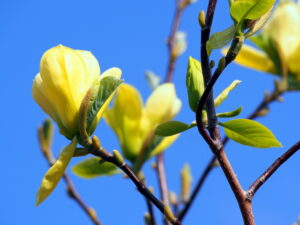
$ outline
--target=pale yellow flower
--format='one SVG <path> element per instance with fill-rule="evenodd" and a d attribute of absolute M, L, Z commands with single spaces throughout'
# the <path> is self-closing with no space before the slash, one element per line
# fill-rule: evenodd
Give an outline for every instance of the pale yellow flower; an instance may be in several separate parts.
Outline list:
<path fill-rule="evenodd" d="M 39 105 L 58 125 L 61 133 L 69 139 L 72 139 L 78 132 L 79 109 L 82 101 L 88 90 L 94 85 L 99 85 L 100 81 L 100 68 L 97 60 L 90 51 L 75 50 L 61 45 L 59 45 L 46 51 L 42 57 L 40 64 L 40 73 L 37 74 L 33 82 L 32 93 L 34 99 Z M 118 76 L 121 76 L 121 71 L 115 67 L 103 73 L 110 75 L 112 72 Z M 93 128 L 95 128 L 102 114 L 98 114 L 96 119 L 93 122 Z"/>
<path fill-rule="evenodd" d="M 273 14 L 262 30 L 260 34 L 249 39 L 262 50 L 262 52 L 244 44 L 241 50 L 235 61 L 237 63 L 244 66 L 261 71 L 275 74 L 281 76 L 282 74 L 282 65 L 286 68 L 288 72 L 289 89 L 300 89 L 300 9 L 300 2 L 297 2 L 289 0 L 279 2 Z"/>
<path fill-rule="evenodd" d="M 166 83 L 157 87 L 148 99 L 144 107 L 140 93 L 132 86 L 127 84 L 121 84 L 117 92 L 115 101 L 113 107 L 106 110 L 104 116 L 106 121 L 117 135 L 124 155 L 128 159 L 134 161 L 142 149 L 143 146 L 146 142 L 150 144 L 152 139 L 153 139 L 155 127 L 161 123 L 171 120 L 179 111 L 181 107 L 181 101 L 177 98 L 174 85 L 170 83 Z M 156 148 L 152 150 L 151 156 L 162 151 L 174 142 L 178 135 L 168 137 L 164 138 Z"/>

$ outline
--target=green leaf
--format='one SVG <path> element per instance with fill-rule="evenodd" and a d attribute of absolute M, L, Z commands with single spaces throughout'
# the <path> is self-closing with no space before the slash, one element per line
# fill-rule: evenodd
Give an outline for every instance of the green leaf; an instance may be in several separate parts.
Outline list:
<path fill-rule="evenodd" d="M 229 43 L 233 38 L 235 33 L 235 26 L 233 25 L 223 31 L 213 33 L 211 37 L 209 39 L 206 44 L 208 55 L 210 55 L 213 49 L 219 49 L 223 47 Z"/>
<path fill-rule="evenodd" d="M 75 165 L 72 169 L 72 172 L 78 176 L 84 178 L 94 178 L 100 176 L 110 176 L 119 173 L 118 169 L 114 164 L 107 162 L 100 163 L 100 159 L 98 158 L 88 158 Z"/>
<path fill-rule="evenodd" d="M 258 148 L 282 147 L 281 143 L 277 140 L 273 133 L 267 128 L 261 124 L 255 121 L 247 119 L 237 119 L 222 123 L 219 122 L 219 125 L 223 126 L 226 134 L 229 138 L 241 144 Z"/>
<path fill-rule="evenodd" d="M 217 117 L 224 118 L 236 117 L 237 116 L 241 113 L 242 109 L 242 107 L 240 107 L 234 110 L 229 112 L 219 113 L 218 112 Z"/>
<path fill-rule="evenodd" d="M 93 129 L 92 124 L 93 126 L 93 121 L 97 115 L 99 111 L 101 111 L 102 107 L 105 108 L 110 101 L 117 88 L 122 82 L 118 77 L 112 76 L 105 76 L 100 80 L 100 84 L 94 100 L 92 100 L 92 103 L 87 113 L 87 129 L 89 134 L 91 134 Z"/>
<path fill-rule="evenodd" d="M 236 0 L 231 4 L 230 11 L 231 15 L 235 20 L 237 23 L 241 22 L 246 19 L 254 20 L 258 19 L 264 15 L 271 9 L 275 2 L 275 0 Z"/>
<path fill-rule="evenodd" d="M 215 107 L 218 107 L 228 96 L 231 91 L 234 90 L 236 86 L 240 83 L 242 82 L 239 80 L 235 80 L 215 98 L 214 103 L 215 103 Z"/>
<path fill-rule="evenodd" d="M 170 121 L 163 123 L 156 127 L 155 134 L 161 136 L 171 136 L 180 133 L 189 129 L 196 126 L 196 123 L 194 122 L 190 124 L 188 124 L 178 121 Z"/>
<path fill-rule="evenodd" d="M 77 140 L 78 139 L 74 138 L 71 143 L 64 148 L 61 153 L 58 159 L 57 160 L 46 173 L 43 179 L 40 187 L 36 195 L 36 206 L 37 206 L 43 202 L 52 192 L 55 188 L 62 177 L 66 168 L 70 161 L 74 153 L 77 144 Z"/>
<path fill-rule="evenodd" d="M 201 65 L 199 61 L 191 57 L 189 57 L 187 72 L 186 77 L 186 84 L 188 95 L 190 109 L 196 112 L 198 102 L 200 98 L 204 91 L 204 84 L 202 72 Z"/>

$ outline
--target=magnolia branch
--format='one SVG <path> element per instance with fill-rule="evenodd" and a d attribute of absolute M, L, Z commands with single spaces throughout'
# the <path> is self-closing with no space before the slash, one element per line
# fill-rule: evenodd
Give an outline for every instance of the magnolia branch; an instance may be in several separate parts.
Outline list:
<path fill-rule="evenodd" d="M 300 142 L 298 142 L 293 146 L 276 160 L 259 178 L 255 180 L 255 181 L 250 187 L 247 191 L 247 195 L 250 201 L 251 201 L 253 197 L 257 191 L 276 171 L 279 167 L 283 164 L 295 153 L 300 149 Z"/>
<path fill-rule="evenodd" d="M 166 205 L 154 196 L 148 189 L 141 180 L 137 177 L 133 171 L 124 161 L 121 155 L 117 154 L 118 155 L 113 155 L 111 154 L 101 146 L 99 141 L 97 137 L 93 135 L 92 141 L 90 146 L 85 146 L 89 151 L 92 154 L 106 161 L 114 164 L 126 174 L 136 186 L 138 191 L 156 206 L 165 216 L 171 224 L 176 225 L 181 225 L 181 224 L 180 220 L 175 217 L 171 211 L 168 205 Z"/>
<path fill-rule="evenodd" d="M 202 24 L 201 37 L 201 62 L 205 86 L 205 90 L 198 103 L 196 117 L 197 125 L 199 132 L 207 143 L 217 159 L 238 202 L 245 225 L 254 225 L 254 219 L 252 211 L 252 206 L 250 201 L 247 201 L 246 195 L 239 182 L 224 150 L 218 127 L 217 126 L 217 120 L 213 97 L 213 86 L 224 69 L 230 62 L 230 51 L 238 46 L 235 38 L 233 41 L 230 50 L 226 57 L 228 56 L 229 60 L 221 59 L 213 77 L 211 77 L 211 69 L 209 65 L 209 57 L 206 48 L 206 43 L 209 38 L 210 32 L 217 0 L 210 0 L 208 6 L 205 24 Z M 209 132 L 208 134 L 202 120 L 202 111 L 204 108 L 205 104 L 208 116 L 208 128 Z M 231 62 L 234 58 L 232 56 Z"/>
<path fill-rule="evenodd" d="M 67 187 L 67 192 L 70 198 L 72 198 L 81 208 L 95 225 L 103 225 L 97 217 L 96 212 L 85 203 L 79 194 L 69 176 L 65 173 L 64 172 L 63 177 Z M 50 149 L 50 145 L 49 140 L 46 140 L 45 135 L 44 129 L 41 126 L 38 130 L 38 133 L 40 148 L 42 152 L 50 167 L 54 164 L 55 160 L 55 159 L 52 154 L 52 150 Z"/>
<path fill-rule="evenodd" d="M 212 170 L 212 169 L 216 167 L 214 166 L 217 162 L 216 156 L 212 156 L 209 162 L 200 176 L 196 185 L 192 192 L 191 196 L 188 202 L 187 202 L 182 210 L 178 216 L 178 218 L 182 221 L 186 215 L 188 211 L 192 205 L 196 197 L 203 185 L 203 184 Z M 255 109 L 247 118 L 250 119 L 255 119 L 260 116 L 262 111 L 269 108 L 269 105 L 275 101 L 277 101 L 284 92 L 280 91 L 279 91 L 275 89 L 270 95 L 265 95 L 265 96 L 258 105 Z M 224 147 L 226 145 L 228 141 L 228 137 L 225 137 L 222 142 Z"/>
<path fill-rule="evenodd" d="M 175 67 L 175 63 L 178 56 L 177 56 L 173 54 L 175 46 L 176 42 L 175 44 L 176 32 L 177 32 L 179 27 L 182 14 L 183 11 L 187 5 L 188 1 L 184 0 L 176 0 L 176 6 L 174 18 L 171 27 L 171 29 L 167 44 L 168 48 L 168 52 L 169 58 L 167 66 L 167 70 L 166 75 L 165 82 L 171 82 L 172 79 L 174 74 Z M 162 201 L 167 205 L 169 205 L 169 194 L 165 169 L 164 162 L 164 157 L 163 153 L 159 153 L 157 157 L 157 172 L 160 190 Z M 164 224 L 168 224 L 166 220 Z"/>

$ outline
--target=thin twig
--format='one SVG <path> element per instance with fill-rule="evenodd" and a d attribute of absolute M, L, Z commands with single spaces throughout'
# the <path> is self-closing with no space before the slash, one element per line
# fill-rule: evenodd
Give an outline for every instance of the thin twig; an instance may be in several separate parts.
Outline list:
<path fill-rule="evenodd" d="M 172 22 L 170 34 L 167 42 L 169 59 L 168 61 L 166 75 L 165 82 L 171 82 L 172 79 L 174 74 L 175 67 L 175 63 L 177 59 L 177 56 L 173 54 L 174 50 L 175 44 L 176 33 L 179 27 L 182 14 L 183 11 L 185 7 L 181 7 L 180 4 L 183 1 L 177 0 L 176 1 L 176 7 L 173 22 Z M 162 201 L 163 200 L 164 204 L 169 205 L 169 194 L 165 169 L 164 160 L 164 155 L 165 154 L 161 153 L 157 155 L 157 162 L 156 160 L 157 166 L 157 173 L 159 184 L 161 196 Z M 164 220 L 164 224 L 169 225 L 168 224 L 167 220 Z"/>
<path fill-rule="evenodd" d="M 230 53 L 227 54 L 228 58 L 220 62 L 212 78 L 211 77 L 211 69 L 209 66 L 209 57 L 206 48 L 206 43 L 209 38 L 211 26 L 217 1 L 218 0 L 210 0 L 208 6 L 205 24 L 202 28 L 201 33 L 201 62 L 205 86 L 205 90 L 198 104 L 197 109 L 196 117 L 198 130 L 207 143 L 218 160 L 218 161 L 237 200 L 245 225 L 254 225 L 254 220 L 251 202 L 246 200 L 246 195 L 239 182 L 224 150 L 218 127 L 217 126 L 217 120 L 213 97 L 213 87 L 216 81 L 228 63 L 234 59 L 234 53 L 230 59 Z M 208 126 L 209 134 L 207 133 L 202 121 L 202 111 L 205 104 L 208 117 Z M 234 39 L 229 52 L 239 46 L 240 40 Z"/>
<path fill-rule="evenodd" d="M 171 224 L 176 225 L 181 225 L 181 222 L 170 212 L 166 209 L 170 206 L 166 205 L 154 196 L 148 189 L 144 184 L 136 175 L 133 171 L 125 162 L 121 162 L 117 159 L 115 157 L 102 147 L 101 148 L 100 144 L 98 140 L 94 135 L 93 139 L 92 144 L 91 146 L 85 146 L 90 152 L 92 154 L 96 156 L 102 158 L 100 159 L 114 164 L 115 165 L 125 173 L 135 185 L 140 193 L 150 201 L 164 214 Z"/>
<path fill-rule="evenodd" d="M 178 216 L 178 218 L 182 221 L 193 203 L 196 197 L 200 191 L 204 182 L 207 178 L 213 168 L 217 168 L 213 165 L 217 162 L 216 156 L 212 156 L 204 170 L 198 180 L 197 184 L 193 190 L 191 196 L 189 200 L 185 205 L 183 209 Z M 255 119 L 260 116 L 260 112 L 265 109 L 269 108 L 269 105 L 275 101 L 279 100 L 277 99 L 285 92 L 279 92 L 275 90 L 268 96 L 265 96 L 258 105 L 253 112 L 246 118 L 251 119 Z M 224 147 L 228 142 L 229 141 L 228 137 L 225 137 L 222 142 Z"/>
<path fill-rule="evenodd" d="M 206 168 L 203 173 L 191 195 L 189 200 L 188 201 L 185 205 L 181 212 L 179 213 L 178 218 L 178 219 L 182 221 L 184 218 L 186 214 L 190 208 L 195 199 L 203 184 L 210 172 L 216 159 L 217 158 L 213 157 L 212 158 L 206 167 Z"/>
<path fill-rule="evenodd" d="M 282 164 L 286 161 L 295 153 L 300 149 L 300 142 L 298 142 L 294 145 L 287 151 L 276 160 L 261 176 L 257 179 L 255 181 L 249 188 L 247 192 L 247 196 L 249 199 L 251 201 L 257 191 L 273 174 Z"/>
<path fill-rule="evenodd" d="M 158 179 L 160 191 L 160 195 L 162 200 L 164 204 L 169 205 L 169 193 L 167 184 L 167 180 L 166 175 L 164 163 L 164 155 L 165 154 L 161 153 L 157 155 L 157 168 L 156 168 Z M 167 220 L 164 219 L 164 223 L 167 225 L 169 224 Z"/>
<path fill-rule="evenodd" d="M 165 82 L 171 82 L 173 77 L 175 68 L 175 64 L 177 57 L 173 55 L 173 50 L 175 46 L 175 44 L 176 32 L 177 32 L 179 27 L 182 14 L 184 8 L 179 6 L 180 2 L 180 1 L 177 0 L 175 12 L 172 24 L 171 29 L 168 40 L 167 44 L 168 48 L 168 52 L 169 58 L 167 66 L 167 70 L 166 75 Z"/>
<path fill-rule="evenodd" d="M 68 195 L 76 202 L 78 203 L 78 204 L 82 209 L 89 217 L 95 225 L 101 225 L 101 223 L 97 217 L 96 213 L 92 208 L 88 207 L 79 194 L 69 176 L 65 173 L 64 172 L 63 178 L 67 186 Z"/>
<path fill-rule="evenodd" d="M 66 184 L 67 188 L 67 192 L 70 198 L 72 198 L 80 207 L 87 215 L 90 219 L 95 225 L 102 225 L 102 224 L 98 218 L 96 212 L 85 203 L 79 194 L 70 178 L 67 174 L 68 173 L 64 173 L 63 178 Z M 38 130 L 38 133 L 40 148 L 42 152 L 50 167 L 54 164 L 55 160 L 55 159 L 52 153 L 52 150 L 50 146 L 52 144 L 48 143 L 46 145 L 45 135 L 41 126 Z"/>
<path fill-rule="evenodd" d="M 156 222 L 154 212 L 152 203 L 146 198 L 145 198 L 148 210 L 150 217 L 150 221 L 151 225 L 156 225 Z"/>

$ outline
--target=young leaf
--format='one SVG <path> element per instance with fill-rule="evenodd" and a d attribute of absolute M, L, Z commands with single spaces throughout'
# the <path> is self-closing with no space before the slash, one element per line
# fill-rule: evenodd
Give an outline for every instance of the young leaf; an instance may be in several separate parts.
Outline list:
<path fill-rule="evenodd" d="M 162 138 L 160 142 L 159 142 L 155 145 L 151 144 L 153 145 L 149 148 L 150 152 L 148 159 L 160 153 L 168 148 L 179 136 L 179 134 L 175 134 L 177 135 L 174 135 L 166 137 L 157 136 L 159 139 L 159 137 Z"/>
<path fill-rule="evenodd" d="M 92 178 L 100 176 L 110 176 L 119 173 L 118 169 L 114 164 L 107 162 L 99 163 L 99 158 L 88 158 L 75 165 L 72 169 L 72 172 L 78 176 L 84 178 Z"/>
<path fill-rule="evenodd" d="M 236 119 L 223 123 L 219 123 L 219 125 L 223 126 L 226 134 L 229 138 L 241 144 L 258 148 L 282 147 L 281 143 L 279 142 L 270 130 L 261 124 L 255 121 L 247 119 Z"/>
<path fill-rule="evenodd" d="M 189 124 L 184 123 L 179 121 L 169 121 L 164 123 L 163 123 L 157 126 L 156 131 L 155 129 L 155 134 L 161 136 L 171 136 L 180 133 L 189 129 L 197 125 L 195 123 Z"/>
<path fill-rule="evenodd" d="M 215 103 L 215 107 L 218 107 L 228 96 L 230 92 L 231 91 L 240 83 L 242 82 L 239 80 L 235 80 L 215 98 L 214 103 Z"/>
<path fill-rule="evenodd" d="M 101 79 L 99 87 L 94 100 L 91 105 L 88 111 L 87 116 L 87 130 L 90 131 L 94 119 L 97 115 L 98 113 L 102 114 L 105 108 L 106 108 L 110 101 L 117 88 L 122 82 L 123 81 L 114 76 L 106 76 Z"/>
<path fill-rule="evenodd" d="M 240 107 L 234 110 L 229 112 L 219 113 L 218 112 L 217 117 L 224 118 L 236 117 L 237 116 L 241 113 L 242 109 L 242 107 Z"/>
<path fill-rule="evenodd" d="M 46 173 L 43 179 L 40 187 L 36 195 L 36 206 L 37 206 L 45 200 L 52 192 L 55 188 L 62 177 L 66 168 L 70 161 L 74 153 L 77 144 L 77 140 L 78 139 L 74 138 L 71 143 L 64 148 L 61 153 L 58 159 L 57 160 Z"/>
<path fill-rule="evenodd" d="M 227 44 L 233 39 L 235 32 L 235 26 L 233 25 L 223 31 L 213 33 L 211 37 L 209 39 L 206 44 L 208 55 L 210 55 L 213 49 L 219 49 L 223 47 Z"/>
<path fill-rule="evenodd" d="M 235 20 L 237 23 L 241 22 L 246 19 L 254 20 L 258 19 L 264 15 L 271 9 L 275 2 L 275 0 L 236 0 L 231 4 L 230 11 L 231 15 Z"/>
<path fill-rule="evenodd" d="M 202 72 L 201 65 L 199 61 L 191 57 L 189 57 L 187 72 L 186 77 L 186 84 L 188 93 L 189 105 L 192 111 L 196 112 L 198 102 L 200 98 L 204 91 L 204 84 Z"/>
<path fill-rule="evenodd" d="M 248 38 L 253 35 L 257 32 L 263 27 L 270 17 L 272 13 L 272 7 L 270 10 L 261 17 L 255 21 L 254 25 L 252 26 L 251 27 L 247 33 L 245 34 L 245 38 Z"/>

